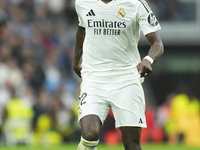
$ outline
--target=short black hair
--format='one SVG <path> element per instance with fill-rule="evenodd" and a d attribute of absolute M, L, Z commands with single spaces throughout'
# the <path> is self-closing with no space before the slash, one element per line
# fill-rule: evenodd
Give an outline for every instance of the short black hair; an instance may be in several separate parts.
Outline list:
<path fill-rule="evenodd" d="M 7 15 L 5 11 L 1 9 L 0 10 L 0 27 L 1 27 L 7 24 Z"/>

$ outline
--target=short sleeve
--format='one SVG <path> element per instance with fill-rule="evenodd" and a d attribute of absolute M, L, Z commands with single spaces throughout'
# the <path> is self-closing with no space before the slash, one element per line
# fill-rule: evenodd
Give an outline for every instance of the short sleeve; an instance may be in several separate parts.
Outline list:
<path fill-rule="evenodd" d="M 79 24 L 79 26 L 86 28 L 85 27 L 83 19 L 80 14 L 82 14 L 80 12 L 81 10 L 78 3 L 77 4 L 77 0 L 76 0 L 75 5 L 76 12 L 78 16 Z"/>
<path fill-rule="evenodd" d="M 156 17 L 148 5 L 144 0 L 140 0 L 139 4 L 138 9 L 137 19 L 141 30 L 142 30 L 143 34 L 145 35 L 152 32 L 155 32 L 161 29 L 161 27 Z"/>

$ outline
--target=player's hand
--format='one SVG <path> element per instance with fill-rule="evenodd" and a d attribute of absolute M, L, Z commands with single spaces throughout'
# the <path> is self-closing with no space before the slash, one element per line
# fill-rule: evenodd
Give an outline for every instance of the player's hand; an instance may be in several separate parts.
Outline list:
<path fill-rule="evenodd" d="M 73 65 L 73 69 L 77 75 L 81 78 L 81 71 L 82 69 L 81 65 L 75 66 L 77 65 Z"/>
<path fill-rule="evenodd" d="M 150 61 L 146 60 L 148 59 L 143 59 L 137 66 L 138 71 L 141 76 L 141 77 L 145 77 L 150 75 L 152 72 L 153 71 L 151 65 Z"/>

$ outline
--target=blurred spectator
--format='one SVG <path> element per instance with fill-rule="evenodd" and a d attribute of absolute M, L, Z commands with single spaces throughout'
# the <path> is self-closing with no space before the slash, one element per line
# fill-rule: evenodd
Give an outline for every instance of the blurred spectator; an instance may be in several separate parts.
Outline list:
<path fill-rule="evenodd" d="M 166 121 L 165 126 L 165 130 L 169 137 L 169 141 L 174 142 L 176 142 L 177 141 L 186 143 L 187 145 L 194 146 L 200 146 L 200 120 L 199 118 L 200 114 L 200 103 L 198 99 L 194 97 L 190 97 L 187 95 L 183 93 L 175 96 L 172 100 L 170 107 L 170 116 L 168 120 Z"/>
<path fill-rule="evenodd" d="M 158 19 L 158 20 L 163 21 L 172 22 L 189 21 L 194 21 L 197 19 L 195 14 L 196 12 L 195 10 L 197 9 L 195 1 L 189 1 L 171 0 L 161 0 L 163 1 L 157 0 L 146 0 L 149 4 L 152 9 L 156 15 Z"/>
<path fill-rule="evenodd" d="M 33 112 L 32 108 L 25 102 L 20 99 L 17 98 L 16 95 L 15 89 L 12 87 L 10 89 L 11 94 L 11 98 L 9 102 L 7 103 L 5 108 L 2 114 L 3 114 L 3 124 L 2 129 L 6 144 L 9 145 L 24 144 L 28 144 L 31 142 L 32 132 L 31 124 L 33 115 L 34 115 Z"/>
<path fill-rule="evenodd" d="M 168 95 L 165 101 L 162 105 L 158 107 L 157 114 L 157 119 L 159 126 L 164 127 L 164 124 L 169 120 L 170 116 L 170 114 L 171 102 L 176 95 L 175 93 L 172 93 Z"/>
<path fill-rule="evenodd" d="M 54 126 L 55 122 L 55 118 L 54 117 L 51 113 L 51 109 L 56 106 L 54 102 L 53 104 L 53 100 L 47 91 L 44 89 L 39 92 L 39 96 L 37 97 L 37 101 L 33 109 L 34 109 L 35 117 L 34 115 L 33 122 L 33 126 L 34 134 L 33 143 L 35 144 L 50 145 L 59 144 L 63 141 L 62 137 L 56 130 Z"/>
<path fill-rule="evenodd" d="M 157 121 L 156 113 L 155 109 L 150 106 L 147 105 L 146 112 L 145 110 L 146 120 L 148 128 L 142 129 L 141 142 L 144 143 L 151 142 L 158 143 L 163 142 L 164 138 L 164 131 L 162 130 L 162 126 L 159 126 L 159 125 Z"/>

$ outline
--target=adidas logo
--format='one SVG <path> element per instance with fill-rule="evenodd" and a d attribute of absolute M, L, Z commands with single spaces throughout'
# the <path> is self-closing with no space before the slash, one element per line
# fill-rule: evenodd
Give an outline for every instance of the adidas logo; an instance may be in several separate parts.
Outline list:
<path fill-rule="evenodd" d="M 141 118 L 140 117 L 139 123 L 143 124 L 143 122 Z"/>
<path fill-rule="evenodd" d="M 88 13 L 88 14 L 85 15 L 87 16 L 95 16 L 95 14 L 93 10 L 91 9 Z"/>

